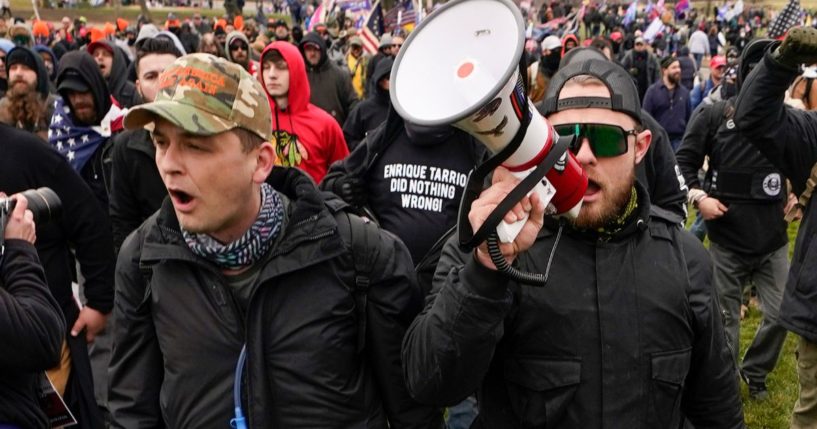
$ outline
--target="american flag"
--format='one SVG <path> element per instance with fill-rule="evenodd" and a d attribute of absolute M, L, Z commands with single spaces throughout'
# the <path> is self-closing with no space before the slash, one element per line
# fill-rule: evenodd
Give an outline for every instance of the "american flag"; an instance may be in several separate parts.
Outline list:
<path fill-rule="evenodd" d="M 76 125 L 73 116 L 69 107 L 62 98 L 58 98 L 54 105 L 54 110 L 48 132 L 48 141 L 55 149 L 67 159 L 75 170 L 79 173 L 101 144 L 114 133 L 123 129 L 122 121 L 126 111 L 119 108 L 116 104 L 112 104 L 111 109 L 102 120 L 100 125 L 91 127 Z"/>
<path fill-rule="evenodd" d="M 384 32 L 384 25 L 382 5 L 379 0 L 373 6 L 360 32 L 360 36 L 366 51 L 371 54 L 375 54 L 378 50 L 380 38 Z"/>
<path fill-rule="evenodd" d="M 415 24 L 417 18 L 415 9 L 412 1 L 401 1 L 394 7 L 387 12 L 384 18 L 385 26 L 386 30 L 389 31 L 407 24 Z"/>
<path fill-rule="evenodd" d="M 768 37 L 778 39 L 776 38 L 781 38 L 793 27 L 800 24 L 802 9 L 798 0 L 789 0 L 789 2 L 769 26 Z"/>

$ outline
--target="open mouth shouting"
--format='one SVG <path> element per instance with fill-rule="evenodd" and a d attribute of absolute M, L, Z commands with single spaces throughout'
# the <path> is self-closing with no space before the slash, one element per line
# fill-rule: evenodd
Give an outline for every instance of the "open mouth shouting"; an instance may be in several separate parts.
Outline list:
<path fill-rule="evenodd" d="M 196 198 L 192 195 L 178 188 L 168 188 L 168 191 L 175 209 L 180 212 L 184 213 L 192 211 L 196 201 Z"/>

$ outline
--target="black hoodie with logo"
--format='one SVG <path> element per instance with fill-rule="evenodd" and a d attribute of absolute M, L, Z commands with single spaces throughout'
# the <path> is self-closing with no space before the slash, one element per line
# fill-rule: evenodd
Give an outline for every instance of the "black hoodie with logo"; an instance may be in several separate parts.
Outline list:
<path fill-rule="evenodd" d="M 304 45 L 310 43 L 319 46 L 321 53 L 320 62 L 314 66 L 306 61 L 308 79 L 311 91 L 310 102 L 330 114 L 342 126 L 355 105 L 359 101 L 351 82 L 351 77 L 348 71 L 343 70 L 328 60 L 327 47 L 322 37 L 317 32 L 309 32 L 298 45 L 302 55 L 304 50 Z"/>

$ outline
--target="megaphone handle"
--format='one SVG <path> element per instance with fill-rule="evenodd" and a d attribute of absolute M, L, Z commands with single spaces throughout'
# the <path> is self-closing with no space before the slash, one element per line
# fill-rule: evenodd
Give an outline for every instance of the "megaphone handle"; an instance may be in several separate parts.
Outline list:
<path fill-rule="evenodd" d="M 477 185 L 471 180 L 476 179 L 476 171 L 472 172 L 460 209 L 458 224 L 460 247 L 465 250 L 471 250 L 486 240 L 489 234 L 494 232 L 506 214 L 545 177 L 546 173 L 551 169 L 567 150 L 569 139 L 560 138 L 556 141 L 548 154 L 542 162 L 532 170 L 528 171 L 525 178 L 507 195 L 491 213 L 480 228 L 474 233 L 471 228 L 467 216 L 471 203 L 480 194 L 470 187 Z"/>
<path fill-rule="evenodd" d="M 523 218 L 513 223 L 508 223 L 503 221 L 498 225 L 496 230 L 500 241 L 503 243 L 510 243 L 514 241 L 517 236 L 521 231 L 529 216 L 526 214 Z M 545 177 L 540 182 L 536 184 L 533 190 L 527 194 L 537 193 L 543 204 L 547 206 L 556 193 L 556 190 Z M 519 173 L 511 173 L 515 176 L 521 179 L 527 176 L 528 172 L 523 172 Z"/>

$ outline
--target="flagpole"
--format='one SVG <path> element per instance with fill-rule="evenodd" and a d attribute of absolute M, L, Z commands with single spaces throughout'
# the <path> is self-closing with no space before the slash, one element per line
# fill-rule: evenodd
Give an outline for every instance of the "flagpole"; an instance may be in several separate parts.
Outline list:
<path fill-rule="evenodd" d="M 32 4 L 35 16 L 37 20 L 37 21 L 41 21 L 40 16 L 38 9 L 37 0 L 32 0 Z"/>

